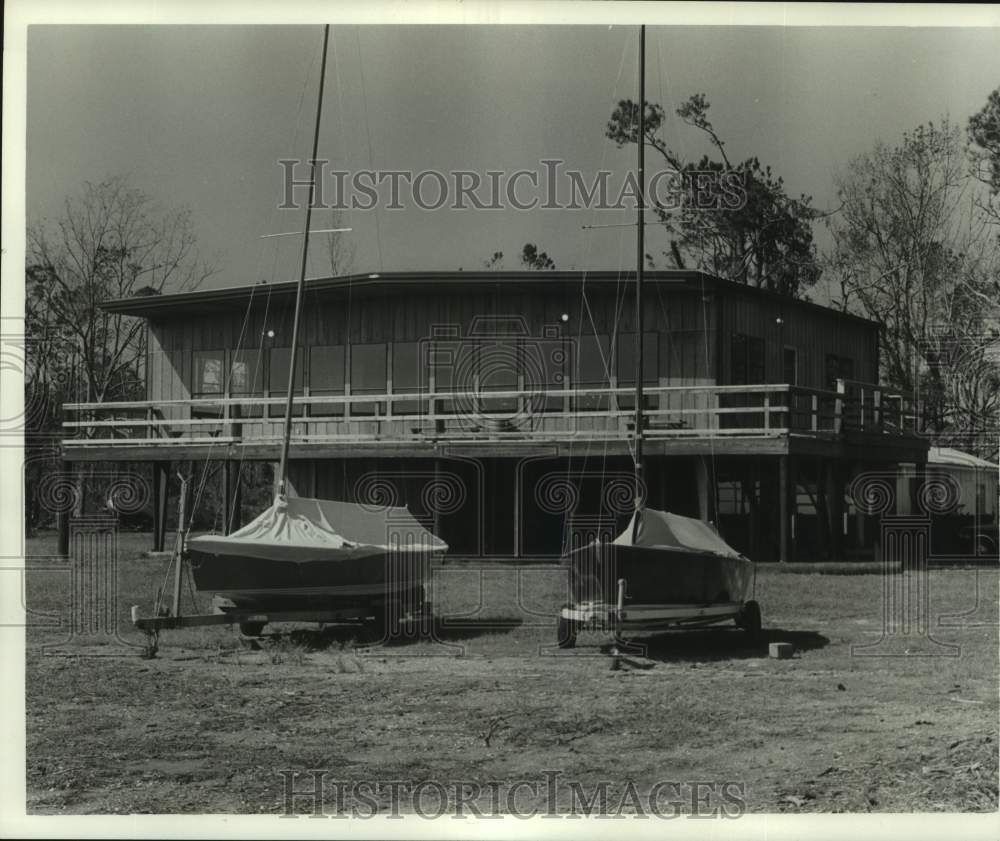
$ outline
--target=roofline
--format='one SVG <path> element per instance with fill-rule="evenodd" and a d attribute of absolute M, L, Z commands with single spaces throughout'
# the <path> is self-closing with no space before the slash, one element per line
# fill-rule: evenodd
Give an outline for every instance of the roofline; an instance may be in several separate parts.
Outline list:
<path fill-rule="evenodd" d="M 425 286 L 523 284 L 617 283 L 634 279 L 635 271 L 605 270 L 500 271 L 479 270 L 475 271 L 403 271 L 314 277 L 306 279 L 306 291 L 311 292 L 332 292 L 344 289 L 359 289 L 405 287 L 411 285 Z M 298 281 L 282 281 L 275 283 L 261 283 L 162 295 L 152 295 L 114 299 L 101 303 L 101 308 L 109 312 L 148 318 L 167 315 L 173 310 L 193 306 L 214 306 L 244 301 L 264 291 L 270 296 L 292 296 L 295 292 Z M 768 298 L 790 306 L 808 308 L 876 327 L 881 326 L 876 321 L 809 301 L 791 298 L 777 293 L 728 280 L 697 270 L 676 270 L 648 270 L 644 276 L 646 282 L 685 285 L 709 285 L 737 293 Z"/>

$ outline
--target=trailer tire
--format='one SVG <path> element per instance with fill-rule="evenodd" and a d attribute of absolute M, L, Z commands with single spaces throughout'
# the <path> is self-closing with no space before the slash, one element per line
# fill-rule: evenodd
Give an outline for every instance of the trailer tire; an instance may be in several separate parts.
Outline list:
<path fill-rule="evenodd" d="M 748 638 L 751 643 L 755 643 L 759 642 L 762 636 L 762 615 L 760 606 L 758 602 L 754 600 L 750 600 L 745 603 L 741 612 L 737 619 L 737 625 L 745 631 Z"/>
<path fill-rule="evenodd" d="M 577 636 L 577 623 L 564 617 L 560 613 L 557 630 L 557 644 L 560 649 L 571 649 L 575 647 Z"/>
<path fill-rule="evenodd" d="M 257 637 L 261 636 L 266 623 L 262 622 L 241 622 L 239 625 L 240 632 L 243 636 L 250 637 Z"/>

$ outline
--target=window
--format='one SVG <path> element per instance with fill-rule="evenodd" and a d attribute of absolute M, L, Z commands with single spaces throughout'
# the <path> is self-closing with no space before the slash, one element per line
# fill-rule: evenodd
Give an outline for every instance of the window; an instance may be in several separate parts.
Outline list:
<path fill-rule="evenodd" d="M 194 351 L 193 356 L 192 395 L 199 396 L 222 395 L 224 390 L 223 376 L 224 360 L 224 350 L 211 350 L 209 351 Z"/>
<path fill-rule="evenodd" d="M 398 342 L 393 344 L 392 371 L 392 394 L 419 394 L 422 386 L 427 385 L 423 381 L 421 354 L 425 345 L 418 342 Z M 421 414 L 425 409 L 423 401 L 417 400 L 394 400 L 392 406 L 393 414 Z"/>
<path fill-rule="evenodd" d="M 793 347 L 787 346 L 783 348 L 782 365 L 782 383 L 793 385 L 797 384 L 797 350 Z"/>
<path fill-rule="evenodd" d="M 733 385 L 765 384 L 765 348 L 763 339 L 738 333 L 733 333 L 731 339 L 731 380 Z"/>
<path fill-rule="evenodd" d="M 833 354 L 827 354 L 826 359 L 826 373 L 827 385 L 830 390 L 836 390 L 836 383 L 837 379 L 841 379 L 850 380 L 854 378 L 854 362 L 852 358 Z"/>
<path fill-rule="evenodd" d="M 593 389 L 610 388 L 610 367 L 612 363 L 610 337 L 606 334 L 584 334 L 578 339 L 577 346 L 576 375 L 572 384 L 574 389 Z M 598 395 L 586 395 L 575 398 L 575 408 L 579 410 L 606 410 L 608 406 L 608 397 Z"/>
<path fill-rule="evenodd" d="M 376 395 L 385 394 L 387 390 L 387 346 L 383 343 L 351 345 L 351 376 L 350 383 L 352 396 Z M 351 403 L 351 414 L 361 416 L 376 414 L 380 404 L 372 403 Z"/>
<path fill-rule="evenodd" d="M 229 395 L 234 398 L 241 397 L 264 396 L 264 372 L 261 365 L 261 351 L 257 348 L 243 348 L 238 350 L 230 351 L 229 382 Z M 233 406 L 232 414 L 247 417 L 261 417 L 262 410 L 260 406 Z"/>
<path fill-rule="evenodd" d="M 476 366 L 480 393 L 487 393 L 491 391 L 517 391 L 519 383 L 519 371 L 523 370 L 524 360 L 523 356 L 524 350 L 514 338 L 507 340 L 502 339 L 479 342 L 472 350 L 476 355 Z M 519 407 L 517 397 L 485 398 L 480 397 L 478 401 L 479 411 L 487 413 L 515 413 Z"/>
<path fill-rule="evenodd" d="M 290 361 L 290 347 L 278 347 L 270 349 L 268 357 L 268 393 L 270 397 L 281 397 L 287 397 L 288 370 Z M 302 347 L 297 350 L 296 359 L 295 394 L 300 396 L 303 392 L 304 372 Z M 269 416 L 274 417 L 284 417 L 285 404 L 270 405 Z M 301 415 L 301 409 L 294 413 Z"/>
<path fill-rule="evenodd" d="M 345 348 L 341 345 L 334 346 L 316 346 L 309 349 L 309 384 L 310 396 L 343 396 L 345 391 Z M 313 404 L 310 408 L 310 416 L 342 416 L 344 412 L 344 404 Z"/>
<path fill-rule="evenodd" d="M 618 388 L 630 387 L 634 389 L 636 368 L 635 351 L 635 333 L 622 333 L 617 336 L 616 370 Z M 658 370 L 658 334 L 646 331 L 643 336 L 643 386 L 655 386 L 659 385 Z M 618 400 L 619 409 L 633 409 L 635 404 L 633 395 L 619 395 Z M 650 408 L 653 402 L 649 395 L 644 395 L 645 408 Z"/>

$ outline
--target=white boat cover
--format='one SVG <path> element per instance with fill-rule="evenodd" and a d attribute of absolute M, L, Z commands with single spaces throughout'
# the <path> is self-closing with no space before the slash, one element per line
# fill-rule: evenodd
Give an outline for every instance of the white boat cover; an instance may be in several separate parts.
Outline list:
<path fill-rule="evenodd" d="M 240 554 L 255 557 L 269 557 L 276 560 L 310 560 L 319 554 L 327 558 L 342 555 L 346 558 L 383 551 L 447 551 L 448 545 L 422 526 L 405 507 L 375 507 L 340 501 L 291 497 L 278 500 L 253 521 L 230 535 L 206 535 L 191 539 L 188 544 L 191 549 L 212 554 Z"/>
<path fill-rule="evenodd" d="M 612 543 L 620 545 L 651 547 L 663 547 L 675 549 L 706 552 L 736 558 L 741 557 L 740 553 L 727 544 L 711 525 L 703 521 L 649 508 L 635 514 L 626 529 Z M 636 517 L 639 517 L 637 530 L 635 529 Z"/>

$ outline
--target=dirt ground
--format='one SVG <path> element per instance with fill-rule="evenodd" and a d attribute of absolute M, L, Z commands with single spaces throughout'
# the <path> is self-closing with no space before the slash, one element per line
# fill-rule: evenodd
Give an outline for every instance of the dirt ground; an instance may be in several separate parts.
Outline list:
<path fill-rule="evenodd" d="M 394 781 L 410 789 L 428 781 L 481 787 L 475 801 L 507 811 L 510 801 L 490 799 L 491 786 L 541 780 L 544 771 L 561 776 L 557 788 L 521 785 L 512 804 L 517 810 L 573 810 L 605 784 L 609 808 L 648 810 L 657 783 L 671 783 L 674 808 L 685 813 L 700 808 L 685 793 L 696 782 L 710 784 L 748 812 L 923 811 L 992 811 L 997 809 L 998 702 L 997 577 L 996 570 L 936 570 L 920 580 L 902 576 L 783 574 L 761 567 L 756 583 L 767 639 L 755 648 L 733 627 L 635 637 L 646 649 L 614 659 L 605 635 L 585 632 L 572 653 L 554 651 L 556 607 L 565 599 L 565 582 L 557 569 L 485 570 L 445 568 L 436 575 L 433 598 L 441 623 L 437 640 L 372 646 L 352 631 L 289 630 L 264 639 L 261 650 L 248 650 L 230 628 L 164 632 L 156 658 L 140 657 L 143 640 L 127 623 L 131 603 L 148 613 L 166 562 L 141 557 L 149 536 L 123 538 L 114 575 L 118 632 L 70 636 L 65 627 L 73 577 L 42 557 L 51 552 L 50 539 L 33 541 L 26 602 L 32 613 L 27 652 L 27 809 L 35 814 L 211 812 L 282 813 L 289 779 L 296 790 L 314 787 L 318 768 L 332 781 Z M 929 634 L 916 626 L 883 639 L 883 604 L 905 583 L 913 596 L 927 589 Z M 390 809 L 392 799 L 381 789 L 372 797 L 349 790 L 342 802 L 324 802 L 320 811 Z M 790 661 L 767 658 L 767 642 L 792 641 L 797 653 Z M 292 807 L 309 813 L 316 802 L 298 797 Z M 621 807 L 630 782 L 639 795 Z"/>

